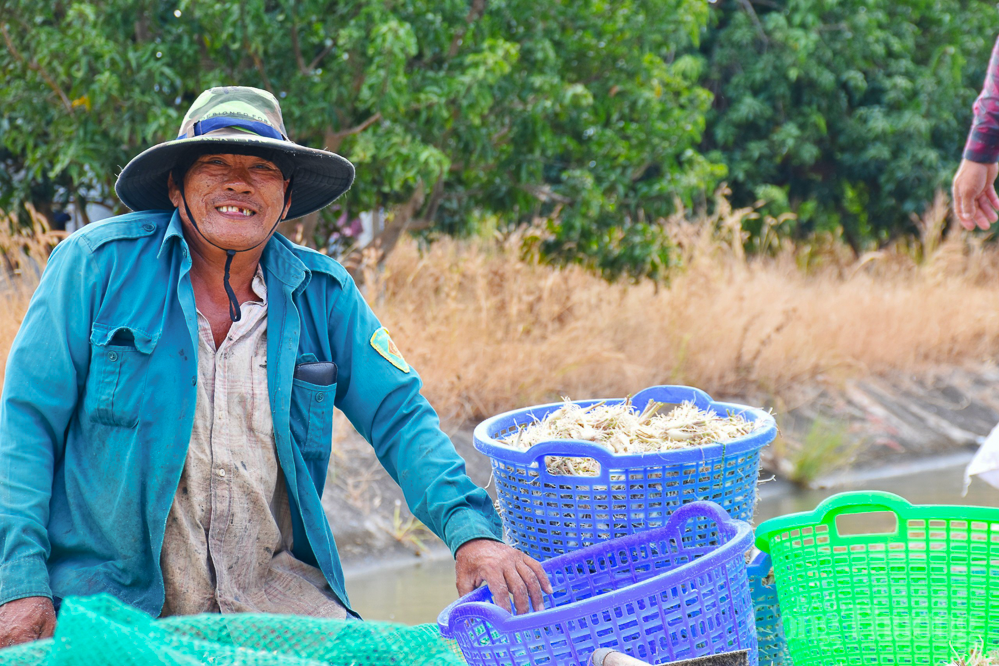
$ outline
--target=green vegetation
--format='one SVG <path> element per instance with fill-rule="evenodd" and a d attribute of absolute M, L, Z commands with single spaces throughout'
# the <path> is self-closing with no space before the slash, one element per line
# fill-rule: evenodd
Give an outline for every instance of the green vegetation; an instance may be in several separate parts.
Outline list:
<path fill-rule="evenodd" d="M 772 215 L 792 210 L 798 219 L 785 221 L 785 231 L 798 234 L 840 228 L 855 251 L 902 233 L 916 234 L 911 217 L 927 208 L 936 188 L 947 188 L 961 155 L 971 119 L 973 101 L 980 90 L 999 25 L 999 16 L 993 3 L 971 0 L 795 0 L 767 1 L 726 0 L 715 14 L 702 50 L 707 62 L 702 83 L 717 94 L 702 151 L 728 165 L 734 205 L 740 207 L 764 198 Z"/>
<path fill-rule="evenodd" d="M 116 174 L 131 156 L 153 143 L 172 138 L 189 103 L 208 86 L 240 84 L 266 88 L 281 98 L 293 140 L 338 151 L 358 165 L 358 184 L 341 202 L 307 224 L 309 242 L 324 244 L 338 221 L 378 207 L 390 212 L 379 248 L 390 251 L 404 228 L 434 237 L 473 234 L 529 223 L 537 230 L 524 241 L 555 263 L 582 262 L 606 275 L 663 278 L 677 258 L 661 220 L 678 206 L 703 213 L 717 184 L 727 179 L 737 208 L 765 201 L 765 215 L 744 219 L 749 249 L 775 246 L 753 240 L 763 232 L 803 237 L 815 231 L 842 231 L 855 251 L 913 231 L 911 215 L 922 211 L 956 166 L 999 21 L 993 4 L 982 0 L 722 0 L 712 6 L 700 0 L 439 0 L 255 0 L 197 3 L 192 0 L 94 0 L 39 2 L 10 0 L 0 7 L 0 108 L 0 207 L 28 223 L 27 203 L 50 218 L 71 203 L 102 202 L 122 210 L 111 191 Z M 760 220 L 779 220 L 776 230 Z"/>
<path fill-rule="evenodd" d="M 360 178 L 328 220 L 383 206 L 395 213 L 384 243 L 391 245 L 403 226 L 453 235 L 474 232 L 480 220 L 496 217 L 509 224 L 545 220 L 544 253 L 561 261 L 583 260 L 610 274 L 661 275 L 669 262 L 669 244 L 656 219 L 672 210 L 673 197 L 689 198 L 724 172 L 696 153 L 711 95 L 696 84 L 696 58 L 675 56 L 700 34 L 709 14 L 703 0 L 581 0 L 569 3 L 552 0 L 401 0 L 200 2 L 148 0 L 94 0 L 76 3 L 11 0 L 0 9 L 5 48 L 0 48 L 0 105 L 5 111 L 0 130 L 6 179 L 0 182 L 0 207 L 11 211 L 27 200 L 44 212 L 81 198 L 114 203 L 112 186 L 119 167 L 148 144 L 173 138 L 185 110 L 201 90 L 214 85 L 242 84 L 266 88 L 283 100 L 286 123 L 297 142 L 338 150 L 356 164 Z"/>
<path fill-rule="evenodd" d="M 848 444 L 846 424 L 834 422 L 824 418 L 818 418 L 812 424 L 800 445 L 790 456 L 790 480 L 801 485 L 809 485 L 822 475 L 827 474 L 847 464 L 854 455 L 856 447 Z"/>

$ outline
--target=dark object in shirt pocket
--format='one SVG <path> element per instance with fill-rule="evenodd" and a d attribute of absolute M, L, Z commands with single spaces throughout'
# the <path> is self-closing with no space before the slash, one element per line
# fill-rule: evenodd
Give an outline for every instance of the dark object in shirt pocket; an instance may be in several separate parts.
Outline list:
<path fill-rule="evenodd" d="M 332 362 L 307 362 L 296 365 L 294 373 L 294 378 L 317 386 L 331 386 L 336 384 L 338 371 L 336 364 Z"/>
<path fill-rule="evenodd" d="M 292 395 L 289 415 L 292 439 L 297 445 L 305 461 L 316 463 L 319 468 L 325 469 L 330 456 L 333 436 L 333 413 L 336 388 L 336 384 L 318 385 L 302 379 L 295 379 L 292 386 Z"/>

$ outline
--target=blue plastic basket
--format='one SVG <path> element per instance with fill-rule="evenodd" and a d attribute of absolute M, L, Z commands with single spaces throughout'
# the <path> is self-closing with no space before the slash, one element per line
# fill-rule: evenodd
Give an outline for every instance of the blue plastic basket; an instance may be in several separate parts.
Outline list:
<path fill-rule="evenodd" d="M 515 616 L 495 605 L 487 587 L 480 588 L 449 605 L 438 618 L 442 636 L 455 640 L 471 666 L 584 665 L 595 649 L 608 646 L 641 660 L 656 664 L 749 648 L 752 665 L 756 666 L 756 634 L 745 557 L 754 537 L 748 523 L 731 519 L 718 504 L 710 502 L 696 502 L 676 510 L 664 527 L 615 539 L 543 562 L 554 593 L 545 597 L 545 609 Z M 695 546 L 683 538 L 696 524 L 706 531 Z"/>
<path fill-rule="evenodd" d="M 772 572 L 771 557 L 766 553 L 760 551 L 749 565 L 747 571 L 755 612 L 756 625 L 760 666 L 792 666 L 782 626 L 776 586 L 773 579 L 766 581 Z"/>
<path fill-rule="evenodd" d="M 498 441 L 563 406 L 563 402 L 503 413 L 480 423 L 474 431 L 474 446 L 490 458 L 507 541 L 540 561 L 589 545 L 664 525 L 670 514 L 681 505 L 698 500 L 717 501 L 732 517 L 750 522 L 755 507 L 760 450 L 775 439 L 777 429 L 773 417 L 766 412 L 741 405 L 713 401 L 705 392 L 694 388 L 679 386 L 658 386 L 645 389 L 634 396 L 631 406 L 640 413 L 651 400 L 672 405 L 691 400 L 699 409 L 709 409 L 722 416 L 735 413 L 760 424 L 750 435 L 721 444 L 648 454 L 618 455 L 595 443 L 576 440 L 544 441 L 525 451 L 503 445 Z M 549 474 L 544 463 L 546 456 L 585 457 L 595 459 L 600 467 L 599 476 L 562 476 Z M 574 403 L 585 407 L 601 402 L 616 404 L 622 399 L 578 401 Z"/>

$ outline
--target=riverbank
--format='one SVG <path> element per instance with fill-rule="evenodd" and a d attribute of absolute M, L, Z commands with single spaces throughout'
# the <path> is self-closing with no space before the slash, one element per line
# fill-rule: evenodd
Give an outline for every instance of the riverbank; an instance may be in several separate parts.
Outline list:
<path fill-rule="evenodd" d="M 799 402 L 791 403 L 761 395 L 719 397 L 735 402 L 772 407 L 781 426 L 781 437 L 764 451 L 762 479 L 774 479 L 761 485 L 761 500 L 773 496 L 862 487 L 862 483 L 881 484 L 887 479 L 917 475 L 940 468 L 963 468 L 982 439 L 999 421 L 999 369 L 988 363 L 962 367 L 939 367 L 919 374 L 897 373 L 805 385 L 798 389 Z M 338 415 L 334 453 L 324 501 L 347 568 L 371 566 L 375 560 L 388 563 L 447 553 L 441 542 L 410 517 L 400 491 L 379 464 L 370 447 L 356 435 L 344 417 Z M 472 447 L 472 422 L 449 433 L 473 480 L 493 493 L 489 460 Z M 955 486 L 955 497 L 962 489 Z"/>
<path fill-rule="evenodd" d="M 346 564 L 347 589 L 356 608 L 366 619 L 395 621 L 410 624 L 433 622 L 440 610 L 458 597 L 454 585 L 454 564 L 447 550 L 442 547 L 431 551 L 423 557 L 401 556 Z M 805 489 L 783 481 L 764 483 L 760 489 L 760 500 L 756 510 L 755 522 L 790 513 L 811 510 L 829 495 L 849 490 L 878 490 L 898 494 L 917 504 L 962 504 L 999 506 L 999 491 L 979 481 L 973 483 L 967 496 L 961 497 L 964 467 L 961 454 L 926 459 L 921 462 L 936 464 L 932 469 L 919 469 L 919 464 L 908 466 L 902 463 L 883 468 L 869 468 L 856 478 L 846 479 L 837 488 Z M 890 476 L 878 478 L 878 473 L 882 470 Z"/>

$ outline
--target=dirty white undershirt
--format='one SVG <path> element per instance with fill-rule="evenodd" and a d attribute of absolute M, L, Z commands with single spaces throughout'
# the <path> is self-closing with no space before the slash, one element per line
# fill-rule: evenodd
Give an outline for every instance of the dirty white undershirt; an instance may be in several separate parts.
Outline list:
<path fill-rule="evenodd" d="M 347 615 L 319 569 L 297 560 L 292 554 L 291 514 L 283 476 L 277 460 L 267 382 L 267 301 L 264 277 L 259 266 L 251 287 L 260 300 L 241 304 L 241 320 L 233 323 L 230 332 L 216 351 L 209 321 L 199 312 L 198 380 L 195 419 L 184 470 L 168 517 L 161 559 L 166 595 L 162 616 L 215 612 L 229 613 L 260 612 L 343 618 Z"/>

